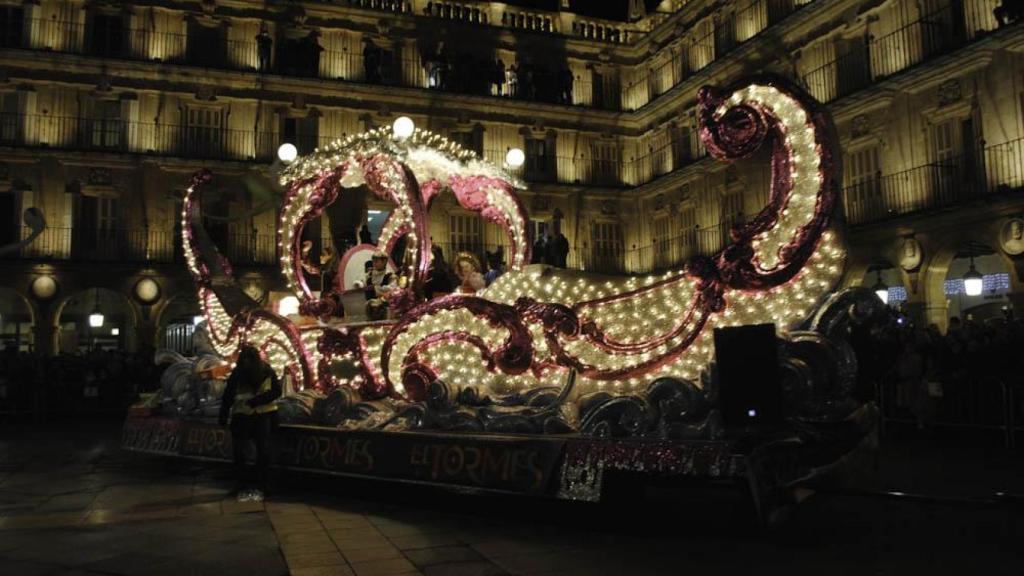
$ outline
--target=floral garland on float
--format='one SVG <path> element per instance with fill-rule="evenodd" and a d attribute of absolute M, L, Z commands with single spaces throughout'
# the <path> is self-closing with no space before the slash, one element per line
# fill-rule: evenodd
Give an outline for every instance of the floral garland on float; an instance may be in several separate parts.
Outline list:
<path fill-rule="evenodd" d="M 765 77 L 747 81 L 727 90 L 704 88 L 699 92 L 700 137 L 713 157 L 727 162 L 743 159 L 766 147 L 771 151 L 771 190 L 767 205 L 750 221 L 732 229 L 732 243 L 712 257 L 695 258 L 680 269 L 651 277 L 600 277 L 577 271 L 530 265 L 526 212 L 516 193 L 525 185 L 506 171 L 438 135 L 422 130 L 381 128 L 335 142 L 291 164 L 280 177 L 286 191 L 278 235 L 283 275 L 303 314 L 326 320 L 341 317 L 340 300 L 329 293 L 318 298 L 305 281 L 300 253 L 303 228 L 345 192 L 361 186 L 394 206 L 377 246 L 388 254 L 402 237 L 407 246 L 399 292 L 388 300 L 398 320 L 381 322 L 323 322 L 303 327 L 255 305 L 233 283 L 230 266 L 206 237 L 197 214 L 201 193 L 212 177 L 208 171 L 197 174 L 187 192 L 183 212 L 183 244 L 215 350 L 230 359 L 242 342 L 254 342 L 275 369 L 293 382 L 293 395 L 305 389 L 329 406 L 331 426 L 393 430 L 430 428 L 550 433 L 575 431 L 604 435 L 648 435 L 672 426 L 690 435 L 707 435 L 715 416 L 708 399 L 707 367 L 714 357 L 713 328 L 773 322 L 787 337 L 782 369 L 795 378 L 791 391 L 814 386 L 825 394 L 801 394 L 800 413 L 839 416 L 850 411 L 855 360 L 841 336 L 849 321 L 865 321 L 879 310 L 859 293 L 835 296 L 819 307 L 836 286 L 843 269 L 845 251 L 831 222 L 838 195 L 839 166 L 834 131 L 828 114 L 800 89 L 781 79 Z M 454 294 L 427 301 L 422 294 L 433 253 L 427 223 L 433 199 L 450 191 L 461 206 L 504 229 L 510 249 L 509 271 L 490 286 L 471 295 Z M 824 375 L 800 367 L 816 363 L 801 356 L 829 357 L 839 368 Z"/>

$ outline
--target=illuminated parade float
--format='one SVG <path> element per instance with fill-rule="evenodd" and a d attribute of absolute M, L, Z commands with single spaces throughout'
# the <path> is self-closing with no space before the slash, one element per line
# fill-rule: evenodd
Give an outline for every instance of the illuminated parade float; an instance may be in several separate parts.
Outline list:
<path fill-rule="evenodd" d="M 732 230 L 732 243 L 713 256 L 693 259 L 681 269 L 647 277 L 610 277 L 531 264 L 526 212 L 516 193 L 525 185 L 507 172 L 439 136 L 402 122 L 338 141 L 290 164 L 280 176 L 286 189 L 278 233 L 282 273 L 298 304 L 298 315 L 285 316 L 257 305 L 234 281 L 230 266 L 201 226 L 201 197 L 217 176 L 205 171 L 195 175 L 184 199 L 182 243 L 204 315 L 211 354 L 179 359 L 165 372 L 162 393 L 132 411 L 123 433 L 126 448 L 188 456 L 229 458 L 229 436 L 210 419 L 221 386 L 200 376 L 228 372 L 241 344 L 254 344 L 285 383 L 276 460 L 280 467 L 590 500 L 600 499 L 609 471 L 647 477 L 689 476 L 738 480 L 752 489 L 763 519 L 789 502 L 796 488 L 815 486 L 873 442 L 874 407 L 855 400 L 857 359 L 849 340 L 852 330 L 867 330 L 884 316 L 882 303 L 866 288 L 834 293 L 844 267 L 844 248 L 834 220 L 840 168 L 830 117 L 802 91 L 776 78 L 758 77 L 724 91 L 707 87 L 700 92 L 701 139 L 714 158 L 733 162 L 767 150 L 773 175 L 768 203 L 754 218 Z M 301 231 L 338 198 L 360 187 L 395 205 L 376 247 L 386 254 L 401 253 L 394 266 L 398 281 L 385 297 L 388 320 L 357 320 L 341 279 L 315 292 L 306 281 Z M 426 222 L 434 198 L 451 192 L 463 208 L 504 229 L 509 244 L 509 271 L 483 290 L 428 299 L 424 294 L 434 252 Z M 761 382 L 732 378 L 720 348 L 731 331 L 771 324 L 771 367 Z"/>

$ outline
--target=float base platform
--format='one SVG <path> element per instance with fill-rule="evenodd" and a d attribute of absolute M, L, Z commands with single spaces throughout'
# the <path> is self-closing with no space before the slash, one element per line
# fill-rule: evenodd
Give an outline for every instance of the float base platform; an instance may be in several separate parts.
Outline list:
<path fill-rule="evenodd" d="M 642 479 L 682 477 L 734 482 L 749 489 L 761 523 L 772 524 L 776 512 L 792 503 L 788 490 L 782 488 L 796 471 L 786 451 L 764 451 L 757 447 L 742 449 L 738 440 L 699 440 L 607 439 L 568 435 L 524 435 L 427 431 L 406 432 L 350 430 L 316 426 L 280 425 L 274 439 L 274 461 L 277 468 L 344 476 L 434 485 L 468 491 L 499 492 L 595 502 L 602 499 L 609 475 Z M 123 428 L 122 447 L 131 451 L 195 459 L 231 461 L 232 450 L 230 431 L 210 421 L 152 417 L 128 417 Z"/>

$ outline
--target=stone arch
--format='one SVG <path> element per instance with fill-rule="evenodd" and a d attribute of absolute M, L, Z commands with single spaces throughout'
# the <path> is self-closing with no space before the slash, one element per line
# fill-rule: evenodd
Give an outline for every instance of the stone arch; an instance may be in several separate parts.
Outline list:
<path fill-rule="evenodd" d="M 945 283 L 958 253 L 972 243 L 992 249 L 999 258 L 1006 271 L 1010 273 L 1011 289 L 1019 289 L 1021 285 L 1014 280 L 1014 261 L 999 249 L 999 228 L 1002 222 L 997 220 L 981 223 L 969 222 L 964 224 L 964 229 L 972 231 L 949 234 L 935 235 L 929 239 L 922 268 L 922 288 L 926 307 L 925 316 L 927 323 L 935 323 L 944 331 L 948 321 L 948 304 L 945 292 Z"/>
<path fill-rule="evenodd" d="M 35 325 L 39 314 L 31 299 L 13 288 L 5 286 L 0 286 L 0 332 L 2 336 L 0 348 L 16 342 L 20 348 L 23 342 L 30 349 L 34 349 L 35 341 Z M 22 332 L 20 326 L 20 314 L 26 314 L 29 326 Z M 13 318 L 17 322 L 13 336 L 8 333 L 8 326 Z"/>
<path fill-rule="evenodd" d="M 127 322 L 124 328 L 129 329 L 127 333 L 119 336 L 124 349 L 131 351 L 135 349 L 138 343 L 138 331 L 143 320 L 135 304 L 129 296 L 119 291 L 104 286 L 90 286 L 66 295 L 56 304 L 52 318 L 53 326 L 58 335 L 57 351 L 66 351 L 61 348 L 68 345 L 61 333 L 62 320 L 66 313 L 74 312 L 83 321 L 86 315 L 82 313 L 93 306 L 98 292 L 101 310 L 107 318 L 112 318 L 110 310 L 118 310 L 112 305 L 119 304 L 121 310 L 126 311 L 124 317 Z M 105 331 L 109 321 L 105 320 Z M 94 338 L 100 338 L 100 334 L 95 334 Z M 101 335 L 105 340 L 108 333 Z M 76 326 L 76 332 L 82 333 Z"/>
<path fill-rule="evenodd" d="M 188 291 L 180 291 L 172 296 L 163 300 L 154 312 L 154 324 L 156 331 L 156 348 L 162 348 L 167 347 L 165 339 L 167 325 L 178 316 L 194 316 L 202 313 L 195 293 Z"/>

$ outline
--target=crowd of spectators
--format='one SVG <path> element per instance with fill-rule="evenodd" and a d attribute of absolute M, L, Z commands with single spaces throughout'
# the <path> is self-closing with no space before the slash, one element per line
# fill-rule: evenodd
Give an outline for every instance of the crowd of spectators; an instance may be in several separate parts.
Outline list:
<path fill-rule="evenodd" d="M 879 375 L 879 390 L 887 418 L 909 418 L 920 428 L 930 428 L 938 424 L 1002 426 L 1011 412 L 1019 420 L 1024 414 L 1024 391 L 1020 375 L 1024 369 L 1024 356 L 1018 352 L 1024 348 L 1024 322 L 1011 317 L 981 321 L 952 317 L 945 334 L 934 324 L 922 329 L 903 321 L 879 336 L 876 348 L 880 353 L 879 365 L 891 367 Z"/>
<path fill-rule="evenodd" d="M 1024 353 L 1024 321 L 1010 317 L 982 322 L 954 317 L 944 334 L 935 324 L 922 328 L 902 319 L 879 331 L 853 338 L 860 362 L 860 395 L 863 400 L 880 399 L 886 418 L 907 420 L 926 430 L 938 425 L 1002 426 L 1011 415 L 1020 426 L 1024 422 Z M 153 361 L 152 354 L 102 350 L 47 358 L 10 347 L 0 353 L 0 414 L 31 413 L 56 415 L 121 412 L 138 398 L 139 393 L 158 389 L 160 370 Z M 428 284 L 431 292 L 448 293 L 458 284 L 458 275 L 444 260 L 443 254 L 436 254 Z M 486 252 L 486 268 L 479 271 L 489 285 L 504 272 L 503 254 Z M 535 249 L 535 257 L 548 251 Z"/>
<path fill-rule="evenodd" d="M 471 94 L 500 96 L 522 100 L 566 104 L 573 104 L 574 75 L 569 68 L 551 69 L 535 65 L 528 60 L 522 60 L 507 66 L 501 59 L 477 55 L 467 51 L 457 52 L 450 51 L 442 44 L 436 52 L 427 56 L 424 63 L 428 78 L 428 86 L 434 89 Z"/>
<path fill-rule="evenodd" d="M 156 390 L 159 385 L 159 368 L 154 364 L 152 354 L 136 353 L 108 350 L 97 350 L 81 354 L 63 354 L 53 357 L 46 357 L 9 347 L 0 354 L 0 414 L 37 414 L 60 415 L 109 413 L 121 413 L 138 398 L 140 392 Z"/>

